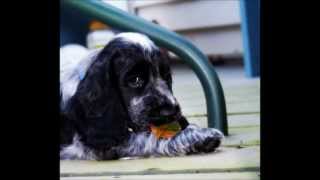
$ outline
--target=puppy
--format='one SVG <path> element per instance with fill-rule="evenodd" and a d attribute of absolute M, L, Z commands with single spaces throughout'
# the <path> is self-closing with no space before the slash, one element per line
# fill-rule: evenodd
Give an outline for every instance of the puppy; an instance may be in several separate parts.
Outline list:
<path fill-rule="evenodd" d="M 60 81 L 61 99 L 61 106 L 60 159 L 103 160 L 127 157 L 174 156 L 179 156 L 196 153 L 212 152 L 220 145 L 223 135 L 219 130 L 211 128 L 201 128 L 188 122 L 181 112 L 179 104 L 172 91 L 172 79 L 168 55 L 153 43 L 147 36 L 137 33 L 120 33 L 111 40 L 104 48 L 93 53 L 80 61 L 72 68 L 66 70 L 61 67 L 63 74 Z M 150 131 L 150 125 L 160 125 L 169 123 L 174 121 L 179 123 L 182 130 L 170 138 L 158 138 Z"/>

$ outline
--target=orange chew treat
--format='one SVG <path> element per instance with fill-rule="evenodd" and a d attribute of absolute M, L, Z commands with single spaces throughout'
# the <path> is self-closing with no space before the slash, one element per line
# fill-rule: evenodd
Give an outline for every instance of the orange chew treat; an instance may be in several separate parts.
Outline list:
<path fill-rule="evenodd" d="M 158 126 L 151 125 L 151 132 L 158 138 L 170 138 L 176 135 L 181 129 L 181 128 L 178 122 L 173 122 L 171 123 Z"/>

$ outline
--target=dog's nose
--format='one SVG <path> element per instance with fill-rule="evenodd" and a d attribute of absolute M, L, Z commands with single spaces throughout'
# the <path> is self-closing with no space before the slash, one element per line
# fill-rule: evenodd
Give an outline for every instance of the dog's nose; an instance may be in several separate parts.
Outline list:
<path fill-rule="evenodd" d="M 168 104 L 164 106 L 163 106 L 158 110 L 160 110 L 159 112 L 160 116 L 173 116 L 177 114 L 179 110 L 179 106 L 175 104 Z"/>

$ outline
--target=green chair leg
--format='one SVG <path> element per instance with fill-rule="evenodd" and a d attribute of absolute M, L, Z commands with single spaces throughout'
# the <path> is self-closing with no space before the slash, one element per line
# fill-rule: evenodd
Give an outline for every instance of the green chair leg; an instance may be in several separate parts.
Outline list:
<path fill-rule="evenodd" d="M 155 43 L 172 51 L 188 64 L 193 70 L 195 72 L 201 83 L 205 94 L 207 107 L 208 121 L 209 127 L 213 127 L 219 129 L 226 135 L 228 135 L 228 129 L 226 111 L 226 106 L 222 87 L 219 79 L 213 67 L 203 53 L 191 43 L 181 36 L 157 25 L 135 16 L 97 0 L 88 0 L 84 1 L 76 0 L 62 0 L 62 4 L 81 11 L 81 13 L 104 22 L 113 27 L 126 31 L 131 31 L 143 33 L 150 37 Z"/>

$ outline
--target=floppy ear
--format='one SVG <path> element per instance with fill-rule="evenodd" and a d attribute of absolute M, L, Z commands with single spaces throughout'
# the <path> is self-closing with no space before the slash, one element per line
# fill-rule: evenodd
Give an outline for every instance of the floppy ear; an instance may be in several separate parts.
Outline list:
<path fill-rule="evenodd" d="M 116 74 L 115 75 L 113 65 L 118 53 L 112 50 L 112 47 L 106 46 L 97 56 L 89 68 L 83 80 L 79 84 L 76 92 L 74 96 L 74 106 L 76 109 L 76 123 L 80 132 L 84 135 L 83 140 L 86 145 L 92 146 L 96 149 L 102 148 L 107 149 L 120 143 L 127 137 L 128 133 L 127 123 L 128 117 L 128 113 L 121 98 L 121 95 L 118 86 Z"/>

